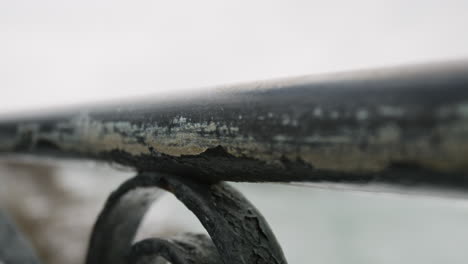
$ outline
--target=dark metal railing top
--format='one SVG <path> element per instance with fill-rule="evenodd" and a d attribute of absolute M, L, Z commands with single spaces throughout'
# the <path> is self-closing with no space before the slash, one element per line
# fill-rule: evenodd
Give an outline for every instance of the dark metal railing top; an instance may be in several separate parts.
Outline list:
<path fill-rule="evenodd" d="M 468 62 L 454 62 L 442 64 L 414 66 L 322 76 L 310 76 L 198 91 L 190 94 L 158 96 L 150 99 L 80 107 L 26 116 L 5 118 L 0 123 L 0 154 L 17 153 L 106 160 L 133 167 L 138 171 L 137 176 L 126 181 L 110 195 L 94 226 L 90 237 L 86 264 L 105 263 L 166 263 L 183 264 L 194 263 L 287 264 L 286 258 L 265 218 L 245 197 L 224 181 L 321 181 L 355 183 L 381 182 L 399 184 L 420 184 L 467 189 L 468 183 Z M 201 234 L 180 234 L 169 239 L 151 238 L 134 243 L 135 235 L 146 211 L 159 195 L 160 190 L 170 191 L 191 210 L 208 232 L 209 236 Z M 0 263 L 40 263 L 28 244 L 4 213 L 0 212 Z"/>
<path fill-rule="evenodd" d="M 134 167 L 141 171 L 155 171 L 210 181 L 226 180 L 241 181 L 322 181 L 359 182 L 378 181 L 402 183 L 413 182 L 468 187 L 468 61 L 409 66 L 320 76 L 309 76 L 210 89 L 175 95 L 154 96 L 147 99 L 65 109 L 6 118 L 0 124 L 0 150 L 4 153 L 37 153 L 60 156 L 81 157 L 111 161 Z"/>

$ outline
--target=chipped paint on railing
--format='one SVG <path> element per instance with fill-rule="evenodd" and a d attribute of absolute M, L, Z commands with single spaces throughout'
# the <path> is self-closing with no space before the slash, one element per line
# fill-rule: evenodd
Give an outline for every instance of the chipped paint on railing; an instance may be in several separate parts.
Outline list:
<path fill-rule="evenodd" d="M 299 138 L 284 134 L 272 135 L 271 141 L 262 141 L 246 134 L 238 127 L 219 122 L 192 123 L 188 117 L 180 116 L 174 119 L 171 127 L 159 126 L 157 122 L 149 123 L 140 126 L 124 121 L 101 121 L 92 119 L 89 114 L 83 113 L 65 122 L 58 122 L 55 129 L 50 131 L 41 131 L 41 123 L 22 123 L 18 125 L 16 142 L 2 140 L 2 149 L 6 150 L 26 142 L 19 142 L 26 139 L 31 141 L 27 144 L 31 148 L 45 141 L 67 151 L 96 154 L 114 150 L 120 150 L 135 155 L 163 154 L 172 156 L 197 155 L 212 147 L 221 146 L 230 154 L 239 157 L 247 157 L 273 163 L 285 158 L 293 161 L 300 160 L 315 168 L 328 169 L 343 171 L 376 171 L 385 169 L 391 162 L 400 161 L 414 162 L 429 168 L 440 170 L 468 169 L 468 116 L 464 115 L 468 104 L 462 104 L 443 109 L 444 112 L 458 113 L 458 119 L 450 123 L 444 123 L 415 140 L 407 141 L 402 137 L 402 132 L 398 125 L 391 122 L 385 123 L 375 129 L 375 133 L 371 134 L 366 131 L 333 135 L 307 134 Z M 405 109 L 388 107 L 382 112 L 382 106 L 379 110 L 383 117 L 391 117 L 404 113 Z M 369 110 L 359 109 L 355 114 L 357 121 L 364 121 L 369 116 Z M 299 120 L 291 120 L 290 116 L 282 116 L 281 123 L 293 126 Z M 365 147 L 357 143 L 364 141 L 355 136 L 365 137 Z M 328 113 L 331 120 L 336 118 L 333 113 Z M 438 144 L 431 142 L 434 137 L 438 138 Z M 218 135 L 212 135 L 214 131 L 218 131 Z"/>
<path fill-rule="evenodd" d="M 148 161 L 143 165 L 152 167 L 151 163 L 164 162 L 159 157 L 173 157 L 172 162 L 178 163 L 182 158 L 199 156 L 211 149 L 222 147 L 224 155 L 244 161 L 251 160 L 284 168 L 294 164 L 309 170 L 315 169 L 339 172 L 381 172 L 396 163 L 437 171 L 468 173 L 468 66 L 464 64 L 454 64 L 446 67 L 423 68 L 419 70 L 407 69 L 389 71 L 388 77 L 381 73 L 374 76 L 370 74 L 344 75 L 314 78 L 297 78 L 290 81 L 276 81 L 237 86 L 214 90 L 190 99 L 184 97 L 167 100 L 161 97 L 146 101 L 99 108 L 84 108 L 53 117 L 32 118 L 0 123 L 0 152 L 25 152 L 51 150 L 61 153 L 73 153 L 94 158 L 103 156 L 107 159 L 122 161 L 120 155 L 137 160 L 144 156 Z M 199 170 L 206 171 L 217 165 L 206 164 Z M 106 154 L 117 152 L 121 154 L 112 157 Z"/>

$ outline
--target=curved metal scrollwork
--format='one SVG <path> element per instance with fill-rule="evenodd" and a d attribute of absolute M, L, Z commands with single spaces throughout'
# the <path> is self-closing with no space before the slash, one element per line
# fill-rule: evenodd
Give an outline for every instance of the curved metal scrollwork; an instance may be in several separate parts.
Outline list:
<path fill-rule="evenodd" d="M 125 182 L 115 191 L 110 196 L 94 227 L 88 251 L 86 264 L 163 263 L 168 261 L 174 264 L 210 263 L 239 264 L 286 264 L 283 253 L 265 219 L 249 201 L 238 192 L 226 183 L 206 184 L 172 175 L 168 175 L 152 173 L 142 173 L 137 176 Z M 161 193 L 156 187 L 171 192 L 195 214 L 211 236 L 187 234 L 170 239 L 147 239 L 136 243 L 132 245 L 135 234 L 145 213 Z"/>

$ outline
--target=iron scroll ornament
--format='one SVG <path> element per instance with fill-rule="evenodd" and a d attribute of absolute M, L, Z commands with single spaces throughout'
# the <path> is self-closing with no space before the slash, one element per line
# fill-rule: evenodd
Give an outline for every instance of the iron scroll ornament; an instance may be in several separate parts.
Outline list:
<path fill-rule="evenodd" d="M 108 263 L 116 264 L 165 263 L 163 259 L 174 264 L 190 264 L 195 263 L 218 264 L 287 264 L 282 250 L 265 219 L 251 203 L 240 193 L 226 183 L 208 184 L 177 176 L 154 173 L 140 173 L 139 175 L 125 182 L 115 191 L 109 197 L 93 228 L 86 260 L 86 264 L 99 264 Z M 210 235 L 211 239 L 204 235 L 186 234 L 167 240 L 154 238 L 141 241 L 132 245 L 136 232 L 145 213 L 160 194 L 160 189 L 172 192 L 190 210 L 195 214 Z"/>

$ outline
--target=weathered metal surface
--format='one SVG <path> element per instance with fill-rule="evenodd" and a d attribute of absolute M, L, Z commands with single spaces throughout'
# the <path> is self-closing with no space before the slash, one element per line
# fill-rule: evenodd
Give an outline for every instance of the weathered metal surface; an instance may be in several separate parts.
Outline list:
<path fill-rule="evenodd" d="M 189 179 L 176 176 L 154 173 L 142 173 L 138 176 L 123 183 L 109 198 L 94 227 L 90 242 L 86 264 L 112 263 L 116 264 L 131 263 L 140 263 L 144 260 L 153 260 L 157 257 L 161 257 L 175 264 L 196 263 L 255 264 L 287 264 L 282 251 L 266 221 L 253 205 L 238 192 L 226 183 L 206 184 Z M 139 225 L 146 211 L 159 194 L 156 186 L 171 192 L 195 214 L 211 236 L 212 242 L 208 237 L 197 235 L 186 235 L 172 240 L 154 239 L 149 239 L 132 244 Z"/>
<path fill-rule="evenodd" d="M 133 263 L 137 264 L 142 263 L 161 264 L 165 264 L 169 263 L 174 264 L 192 264 L 196 263 L 205 264 L 221 264 L 223 263 L 219 256 L 216 248 L 210 238 L 205 235 L 199 234 L 193 234 L 187 233 L 168 240 L 154 238 L 141 241 L 132 246 L 132 249 L 127 258 L 129 263 Z"/>
<path fill-rule="evenodd" d="M 156 96 L 147 99 L 94 106 L 86 106 L 27 117 L 6 118 L 0 124 L 0 151 L 5 153 L 16 152 L 95 158 L 113 161 L 142 170 L 163 172 L 211 181 L 225 180 L 244 181 L 388 181 L 395 182 L 414 181 L 467 187 L 468 180 L 468 61 L 431 65 L 423 65 L 317 76 L 310 76 L 225 87 L 180 94 Z"/>
<path fill-rule="evenodd" d="M 22 235 L 6 214 L 0 210 L 0 264 L 38 264 L 40 263 L 36 255 L 31 248 L 29 244 Z"/>

